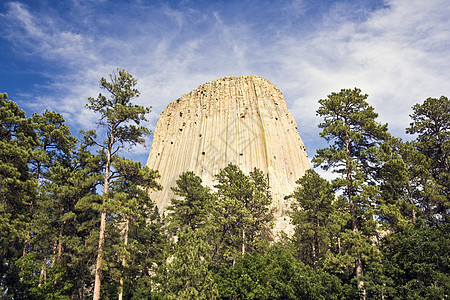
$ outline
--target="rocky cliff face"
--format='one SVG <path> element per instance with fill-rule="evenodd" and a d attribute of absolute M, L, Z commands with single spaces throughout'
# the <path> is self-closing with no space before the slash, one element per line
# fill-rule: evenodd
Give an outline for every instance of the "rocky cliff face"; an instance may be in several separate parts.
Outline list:
<path fill-rule="evenodd" d="M 163 191 L 152 192 L 151 196 L 162 212 L 174 196 L 170 188 L 182 172 L 191 171 L 200 176 L 205 184 L 211 187 L 214 185 L 214 176 L 229 163 L 237 164 L 247 175 L 255 166 L 267 174 L 273 195 L 275 212 L 275 232 L 286 229 L 289 221 L 284 212 L 290 206 L 283 197 L 294 190 L 296 180 L 302 176 L 309 166 L 304 145 L 299 135 L 296 123 L 289 111 L 283 96 L 279 89 L 266 79 L 254 76 L 244 76 L 240 77 L 226 77 L 202 85 L 195 90 L 168 105 L 159 118 L 155 131 L 147 166 L 158 170 L 162 176 L 160 182 L 164 187 Z"/>

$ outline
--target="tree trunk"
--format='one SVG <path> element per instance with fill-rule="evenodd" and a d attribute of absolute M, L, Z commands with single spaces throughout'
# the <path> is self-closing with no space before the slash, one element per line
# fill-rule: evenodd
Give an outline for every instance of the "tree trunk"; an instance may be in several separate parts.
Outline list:
<path fill-rule="evenodd" d="M 98 251 L 97 256 L 95 274 L 95 280 L 94 287 L 93 300 L 100 300 L 100 292 L 102 271 L 101 268 L 104 247 L 106 226 L 106 222 L 107 212 L 106 208 L 102 209 L 101 217 L 99 237 Z M 111 149 L 114 139 L 111 134 L 109 138 L 109 143 L 107 148 L 106 159 L 105 171 L 104 184 L 103 204 L 107 203 L 107 198 L 109 190 L 110 177 L 111 155 Z"/>
<path fill-rule="evenodd" d="M 58 252 L 57 253 L 57 257 L 56 261 L 58 264 L 61 260 L 62 250 L 62 243 L 61 241 L 63 233 L 63 227 L 60 230 L 59 237 L 58 245 L 57 248 Z M 64 225 L 66 222 L 65 220 L 63 225 L 64 227 Z"/>
<path fill-rule="evenodd" d="M 242 257 L 245 253 L 245 229 L 243 229 L 242 232 Z"/>
<path fill-rule="evenodd" d="M 46 282 L 46 267 L 45 262 L 44 262 L 41 267 L 40 275 L 39 280 L 38 288 L 41 288 L 42 287 L 42 283 L 43 281 L 45 286 Z"/>
<path fill-rule="evenodd" d="M 350 212 L 352 220 L 352 229 L 354 233 L 358 233 L 358 223 L 357 216 L 355 208 L 355 205 L 353 201 L 353 187 L 352 168 L 350 164 L 351 163 L 350 148 L 350 140 L 346 139 L 346 150 L 347 158 L 346 169 L 347 189 L 348 197 Z M 356 276 L 358 283 L 358 289 L 360 292 L 360 299 L 365 300 L 365 296 L 364 281 L 362 280 L 363 272 L 363 268 L 360 250 L 357 250 L 357 257 L 355 262 L 356 272 Z"/>
<path fill-rule="evenodd" d="M 313 241 L 312 243 L 312 264 L 314 271 L 317 271 L 316 266 L 316 251 L 315 246 Z"/>
<path fill-rule="evenodd" d="M 123 255 L 122 260 L 122 265 L 123 269 L 121 272 L 120 285 L 119 289 L 119 293 L 118 300 L 122 300 L 123 296 L 124 277 L 124 270 L 126 266 L 126 257 L 127 256 Z M 128 244 L 129 223 L 129 222 L 129 218 L 126 219 L 125 228 L 124 237 L 124 241 L 125 249 Z"/>
<path fill-rule="evenodd" d="M 408 199 L 410 203 L 411 204 L 413 205 L 412 214 L 412 218 L 413 224 L 416 220 L 416 214 L 415 205 L 414 203 L 412 194 L 410 181 L 408 179 Z"/>
<path fill-rule="evenodd" d="M 364 283 L 362 279 L 363 273 L 363 268 L 360 250 L 357 250 L 357 257 L 355 262 L 356 270 L 356 275 L 358 282 L 358 288 L 360 291 L 360 299 L 363 300 L 365 299 L 365 294 Z M 358 231 L 357 217 L 356 214 L 353 201 L 353 197 L 349 194 L 349 202 L 350 210 L 352 217 L 352 229 L 354 233 L 357 233 Z"/>
<path fill-rule="evenodd" d="M 58 241 L 55 241 L 55 245 L 53 251 L 53 256 L 51 266 L 52 269 L 54 267 L 55 263 L 60 263 L 61 259 L 62 251 L 62 243 L 61 238 L 62 240 L 64 226 L 66 223 L 66 221 L 65 220 L 60 228 L 59 234 Z M 55 276 L 54 283 L 56 286 L 57 282 L 57 276 Z M 57 250 L 57 252 L 55 255 L 55 250 Z"/>
<path fill-rule="evenodd" d="M 224 227 L 223 227 L 221 236 L 219 241 L 215 246 L 215 248 L 213 253 L 211 257 L 211 261 L 214 261 L 215 256 L 217 253 L 222 242 L 223 242 L 226 232 L 227 234 L 228 228 Z"/>
<path fill-rule="evenodd" d="M 317 247 L 317 258 L 319 259 L 321 256 L 321 249 L 320 245 L 321 243 L 321 239 L 319 235 L 316 235 Z M 317 229 L 315 230 L 319 231 L 320 225 L 320 223 L 318 219 L 317 222 Z"/>
<path fill-rule="evenodd" d="M 80 266 L 80 275 L 78 281 L 78 300 L 83 300 L 87 297 L 85 297 L 85 292 L 84 287 L 85 289 L 84 274 L 84 269 L 86 261 L 82 260 Z M 87 241 L 85 241 L 85 247 L 87 247 Z"/>
<path fill-rule="evenodd" d="M 54 268 L 54 266 L 56 262 L 56 257 L 57 255 L 55 253 L 57 249 L 58 245 L 58 241 L 55 240 L 53 246 L 52 253 L 53 253 L 51 261 L 51 263 L 50 267 L 53 268 Z"/>
<path fill-rule="evenodd" d="M 51 263 L 51 268 L 53 268 L 55 264 L 60 262 L 62 253 L 62 244 L 61 240 L 63 235 L 64 224 L 65 225 L 67 221 L 64 221 L 60 228 L 59 233 L 58 240 L 54 241 L 52 262 Z"/>
<path fill-rule="evenodd" d="M 366 298 L 366 292 L 364 286 L 364 281 L 362 280 L 363 272 L 362 261 L 361 257 L 361 253 L 358 249 L 357 255 L 356 266 L 356 275 L 358 282 L 358 287 L 360 298 L 360 300 L 365 300 Z"/>
<path fill-rule="evenodd" d="M 101 277 L 102 275 L 101 267 L 103 255 L 105 237 L 106 221 L 107 212 L 105 208 L 102 210 L 100 228 L 99 241 L 95 273 L 95 278 L 94 289 L 93 300 L 99 300 L 100 298 Z"/>

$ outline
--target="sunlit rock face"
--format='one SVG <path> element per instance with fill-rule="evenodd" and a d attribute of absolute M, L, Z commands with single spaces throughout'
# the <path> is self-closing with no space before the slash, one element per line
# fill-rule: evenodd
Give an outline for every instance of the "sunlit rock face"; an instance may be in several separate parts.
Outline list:
<path fill-rule="evenodd" d="M 274 201 L 275 223 L 274 234 L 281 230 L 290 231 L 289 220 L 285 213 L 289 206 L 289 201 L 283 198 L 294 190 L 296 180 L 302 176 L 309 167 L 305 147 L 299 135 L 296 122 L 288 110 L 284 97 L 278 88 L 266 79 L 254 76 L 243 76 L 241 77 L 227 77 L 203 84 L 196 89 L 169 104 L 162 113 L 157 123 L 147 166 L 160 171 L 161 177 L 160 182 L 164 187 L 163 191 L 152 192 L 151 197 L 162 213 L 174 196 L 170 188 L 175 185 L 175 181 L 182 172 L 191 171 L 200 176 L 205 184 L 211 187 L 215 184 L 214 175 L 230 163 L 237 164 L 247 175 L 255 166 L 267 174 Z"/>

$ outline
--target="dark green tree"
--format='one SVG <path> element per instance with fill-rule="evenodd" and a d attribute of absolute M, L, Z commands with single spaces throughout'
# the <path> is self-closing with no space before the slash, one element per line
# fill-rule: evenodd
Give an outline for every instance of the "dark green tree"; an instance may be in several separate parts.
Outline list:
<path fill-rule="evenodd" d="M 342 205 L 334 193 L 332 185 L 324 179 L 314 170 L 307 170 L 304 176 L 296 182 L 298 185 L 291 197 L 293 198 L 291 215 L 293 224 L 295 228 L 294 239 L 295 246 L 302 261 L 317 270 L 319 261 L 326 257 L 328 251 L 339 254 L 341 246 L 341 238 L 340 233 L 349 220 L 349 213 L 339 206 Z"/>
<path fill-rule="evenodd" d="M 219 253 L 224 261 L 234 261 L 239 254 L 244 255 L 247 251 L 251 251 L 255 250 L 262 251 L 266 248 L 271 237 L 270 233 L 272 226 L 273 215 L 269 207 L 272 202 L 269 186 L 267 180 L 260 170 L 254 169 L 249 175 L 245 175 L 236 165 L 230 164 L 215 175 L 218 183 L 216 184 L 218 201 L 215 210 L 215 223 L 217 227 L 215 234 L 213 235 L 215 247 L 213 258 Z"/>
<path fill-rule="evenodd" d="M 163 263 L 159 269 L 158 281 L 160 282 L 160 287 L 158 294 L 165 299 L 216 299 L 218 296 L 217 286 L 214 280 L 213 273 L 211 269 L 210 245 L 204 230 L 192 230 L 190 226 L 185 226 L 177 231 L 177 241 L 171 243 L 170 249 L 168 249 L 167 258 Z"/>
<path fill-rule="evenodd" d="M 98 125 L 105 130 L 105 140 L 101 141 L 97 141 L 97 135 L 94 129 L 84 132 L 85 136 L 85 140 L 88 145 L 96 146 L 100 148 L 100 153 L 104 160 L 104 166 L 103 195 L 102 199 L 100 227 L 98 245 L 98 252 L 95 271 L 94 300 L 98 300 L 100 296 L 102 265 L 105 241 L 106 221 L 108 213 L 108 206 L 111 199 L 110 194 L 110 186 L 112 178 L 112 167 L 115 158 L 115 154 L 126 145 L 144 144 L 144 135 L 151 133 L 148 129 L 142 126 L 135 126 L 146 120 L 144 115 L 149 112 L 150 108 L 134 104 L 130 101 L 139 96 L 139 92 L 135 87 L 137 80 L 125 70 L 118 70 L 117 73 L 110 74 L 108 82 L 105 78 L 100 78 L 100 87 L 109 93 L 108 97 L 101 94 L 96 98 L 88 98 L 89 103 L 86 105 L 88 109 L 100 114 Z"/>
<path fill-rule="evenodd" d="M 33 150 L 39 143 L 38 138 L 34 130 L 31 120 L 26 118 L 24 113 L 15 102 L 7 99 L 7 93 L 0 93 L 0 233 L 0 294 L 6 298 L 23 298 L 21 286 L 23 281 L 19 276 L 20 270 L 15 261 L 26 253 L 29 239 L 28 230 L 31 220 L 30 207 L 36 198 L 37 182 L 30 171 L 28 163 L 32 155 Z"/>
<path fill-rule="evenodd" d="M 117 214 L 117 222 L 116 227 L 120 229 L 123 242 L 112 248 L 119 254 L 120 267 L 119 290 L 119 300 L 123 298 L 124 280 L 134 281 L 136 278 L 125 278 L 125 275 L 129 275 L 130 263 L 132 263 L 132 257 L 135 257 L 139 248 L 138 242 L 142 242 L 130 231 L 138 225 L 141 231 L 149 234 L 147 227 L 151 225 L 148 221 L 151 217 L 151 213 L 154 211 L 155 207 L 148 194 L 150 190 L 160 190 L 161 186 L 155 180 L 160 177 L 158 171 L 150 170 L 147 166 L 142 167 L 141 163 L 117 157 L 112 163 L 115 173 L 111 178 L 118 177 L 111 185 L 111 199 L 109 203 L 109 210 Z"/>
<path fill-rule="evenodd" d="M 158 279 L 162 287 L 159 294 L 168 299 L 215 299 L 218 295 L 211 268 L 211 254 L 214 250 L 210 235 L 214 233 L 216 225 L 213 220 L 216 197 L 208 187 L 202 185 L 202 180 L 192 172 L 183 172 L 176 181 L 176 186 L 172 188 L 176 198 L 171 199 L 166 220 L 171 241 L 166 251 L 166 260 L 160 267 Z"/>
<path fill-rule="evenodd" d="M 317 150 L 317 154 L 313 160 L 315 165 L 340 174 L 340 178 L 333 180 L 334 187 L 343 190 L 343 194 L 347 201 L 351 217 L 352 241 L 352 251 L 355 261 L 355 273 L 358 283 L 358 287 L 361 292 L 361 299 L 365 299 L 365 294 L 363 277 L 364 271 L 364 258 L 369 259 L 370 255 L 376 252 L 372 245 L 371 238 L 376 235 L 377 223 L 374 219 L 374 209 L 378 203 L 379 189 L 375 184 L 377 171 L 379 163 L 376 154 L 381 143 L 388 138 L 387 125 L 382 125 L 376 122 L 377 115 L 374 110 L 366 101 L 368 95 L 362 94 L 360 89 L 343 89 L 338 93 L 333 93 L 326 98 L 319 100 L 320 106 L 316 113 L 325 120 L 318 126 L 323 129 L 320 135 L 330 143 L 329 147 Z"/>
<path fill-rule="evenodd" d="M 82 149 L 72 152 L 70 161 L 64 160 L 56 162 L 45 171 L 45 180 L 41 183 L 39 200 L 33 219 L 33 237 L 30 243 L 30 251 L 20 259 L 23 270 L 22 275 L 24 287 L 24 292 L 27 298 L 34 299 L 50 298 L 55 299 L 67 299 L 74 297 L 85 299 L 85 288 L 91 286 L 90 269 L 95 260 L 95 240 L 98 236 L 98 215 L 92 208 L 86 209 L 80 209 L 75 206 L 82 202 L 82 198 L 99 197 L 94 190 L 100 178 L 100 167 L 98 161 L 87 159 L 95 157 Z"/>
<path fill-rule="evenodd" d="M 37 286 L 42 294 L 46 293 L 44 286 L 47 282 L 47 275 L 48 264 L 53 267 L 57 255 L 56 250 L 58 247 L 58 237 L 55 223 L 61 216 L 65 212 L 56 210 L 58 203 L 51 197 L 46 188 L 49 186 L 49 171 L 53 165 L 66 166 L 70 165 L 71 156 L 76 144 L 76 138 L 71 135 L 69 128 L 60 114 L 55 112 L 46 111 L 41 115 L 34 113 L 30 119 L 40 141 L 33 150 L 32 155 L 29 162 L 30 170 L 38 182 L 37 196 L 30 204 L 30 212 L 31 220 L 27 229 L 29 237 L 25 243 L 25 249 L 32 251 L 28 260 L 23 258 L 22 262 L 28 262 L 40 266 L 39 282 L 31 285 Z"/>
<path fill-rule="evenodd" d="M 263 173 L 256 169 L 248 175 L 244 174 L 237 166 L 230 164 L 219 172 L 217 176 L 217 192 L 213 193 L 208 187 L 203 186 L 200 178 L 191 172 L 185 172 L 179 177 L 173 190 L 178 198 L 172 199 L 167 216 L 168 227 L 172 240 L 166 252 L 166 260 L 159 269 L 158 280 L 161 285 L 161 290 L 157 293 L 167 298 L 201 298 L 210 299 L 218 296 L 217 286 L 214 280 L 215 273 L 235 262 L 237 258 L 248 252 L 264 252 L 269 246 L 271 223 L 273 217 L 269 207 L 272 200 L 267 180 Z"/>
<path fill-rule="evenodd" d="M 248 253 L 238 258 L 233 268 L 223 268 L 216 274 L 216 281 L 219 289 L 220 297 L 226 299 L 338 299 L 349 298 L 353 295 L 344 293 L 341 283 L 337 277 L 323 272 L 315 272 L 311 267 L 304 264 L 296 258 L 289 248 L 279 244 L 275 243 L 264 254 L 256 252 Z"/>
<path fill-rule="evenodd" d="M 61 114 L 46 110 L 42 115 L 34 113 L 31 119 L 34 125 L 39 138 L 40 144 L 33 150 L 33 156 L 30 161 L 31 169 L 37 179 L 40 179 L 47 169 L 54 164 L 59 161 L 70 159 L 70 155 L 74 148 L 77 141 L 75 137 L 71 135 L 70 129 L 66 124 Z"/>
<path fill-rule="evenodd" d="M 176 181 L 176 186 L 172 188 L 174 194 L 179 197 L 171 199 L 170 205 L 167 209 L 168 213 L 167 217 L 168 225 L 173 232 L 187 226 L 194 230 L 210 225 L 212 212 L 211 212 L 215 197 L 209 188 L 202 185 L 202 181 L 200 177 L 191 172 L 183 172 Z"/>
<path fill-rule="evenodd" d="M 410 115 L 412 121 L 409 128 L 407 128 L 407 133 L 418 135 L 414 143 L 418 150 L 430 160 L 430 168 L 431 174 L 435 182 L 431 182 L 425 187 L 427 192 L 425 208 L 431 222 L 447 222 L 448 218 L 448 212 L 450 208 L 449 194 L 450 180 L 450 168 L 449 164 L 450 148 L 450 100 L 446 97 L 442 95 L 439 99 L 435 98 L 428 98 L 421 104 L 417 104 L 413 106 L 413 114 Z"/>
<path fill-rule="evenodd" d="M 151 299 L 157 297 L 158 293 L 156 287 L 158 283 L 157 278 L 158 269 L 165 263 L 164 251 L 167 243 L 167 238 L 163 228 L 164 224 L 156 207 L 155 207 L 149 218 L 136 220 L 130 223 L 129 234 L 129 245 L 126 250 L 130 253 L 130 258 L 124 271 L 124 278 L 126 279 L 124 283 L 124 299 Z"/>
<path fill-rule="evenodd" d="M 386 236 L 381 245 L 380 250 L 383 256 L 383 260 L 384 274 L 390 279 L 387 284 L 388 296 L 392 299 L 445 299 L 450 292 L 450 277 L 448 271 L 450 267 L 450 225 L 447 223 L 441 223 L 435 226 L 430 226 L 420 221 L 405 227 L 399 232 Z"/>
<path fill-rule="evenodd" d="M 377 213 L 385 228 L 391 231 L 397 231 L 411 223 L 416 221 L 423 214 L 427 188 L 433 181 L 430 172 L 430 161 L 410 142 L 405 143 L 396 138 L 392 138 L 381 145 L 380 152 L 380 158 L 384 162 L 379 170 L 378 177 L 380 181 L 381 197 Z"/>
<path fill-rule="evenodd" d="M 247 229 L 248 242 L 249 240 L 248 247 L 250 250 L 254 250 L 262 252 L 267 248 L 273 239 L 272 233 L 274 214 L 273 216 L 273 211 L 270 207 L 272 204 L 273 200 L 267 175 L 255 167 L 248 175 L 253 187 L 253 193 L 252 197 L 247 205 L 247 207 L 251 213 L 252 217 L 252 221 L 248 230 Z"/>

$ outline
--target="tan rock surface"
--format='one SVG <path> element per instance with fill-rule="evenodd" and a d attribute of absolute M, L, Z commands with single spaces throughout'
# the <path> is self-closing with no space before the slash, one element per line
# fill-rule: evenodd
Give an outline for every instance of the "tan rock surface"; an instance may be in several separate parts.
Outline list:
<path fill-rule="evenodd" d="M 288 110 L 284 97 L 278 88 L 266 79 L 254 76 L 243 76 L 241 77 L 226 77 L 202 85 L 195 90 L 170 103 L 162 113 L 157 123 L 147 165 L 151 168 L 159 170 L 162 177 L 160 181 L 164 189 L 158 192 L 152 192 L 151 197 L 157 204 L 160 212 L 164 211 L 173 195 L 171 189 L 179 175 L 185 171 L 192 171 L 201 177 L 204 184 L 213 187 L 215 174 L 231 162 L 237 165 L 247 174 L 255 167 L 260 169 L 268 176 L 274 200 L 275 216 L 275 233 L 281 230 L 289 230 L 289 220 L 285 213 L 290 204 L 283 198 L 294 190 L 296 180 L 302 176 L 309 166 L 304 145 L 298 133 L 297 124 Z"/>

